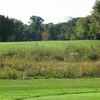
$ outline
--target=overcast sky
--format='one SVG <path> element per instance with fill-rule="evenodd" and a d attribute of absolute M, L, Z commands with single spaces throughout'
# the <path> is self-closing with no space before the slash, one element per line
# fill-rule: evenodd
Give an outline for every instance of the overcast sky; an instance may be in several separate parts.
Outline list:
<path fill-rule="evenodd" d="M 0 14 L 2 15 L 9 16 L 11 18 L 15 18 L 22 21 L 25 25 L 26 24 L 29 22 L 31 16 L 34 15 L 42 17 L 45 21 L 44 23 L 51 23 L 49 22 L 58 23 L 67 21 L 68 17 L 74 17 L 72 18 L 79 17 L 84 17 L 91 14 L 92 8 L 93 7 L 96 0 L 0 0 Z"/>

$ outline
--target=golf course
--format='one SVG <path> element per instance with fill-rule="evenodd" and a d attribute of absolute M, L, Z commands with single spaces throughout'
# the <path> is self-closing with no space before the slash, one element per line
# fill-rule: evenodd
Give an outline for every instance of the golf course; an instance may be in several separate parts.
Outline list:
<path fill-rule="evenodd" d="M 20 42 L 1 42 L 0 45 L 0 100 L 99 100 L 100 98 L 100 45 L 100 41 L 98 40 L 78 40 L 76 41 L 42 41 Z"/>

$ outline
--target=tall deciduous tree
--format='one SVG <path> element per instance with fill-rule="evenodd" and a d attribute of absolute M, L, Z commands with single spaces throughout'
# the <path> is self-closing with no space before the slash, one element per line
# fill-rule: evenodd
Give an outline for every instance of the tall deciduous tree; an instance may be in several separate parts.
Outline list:
<path fill-rule="evenodd" d="M 7 42 L 9 37 L 13 34 L 14 29 L 14 25 L 12 20 L 9 18 L 2 15 L 0 15 L 0 37 L 2 42 Z"/>
<path fill-rule="evenodd" d="M 96 39 L 100 39 L 100 0 L 96 0 L 95 4 L 93 8 L 93 13 L 92 14 L 93 20 L 95 24 L 96 33 L 95 36 L 96 34 Z"/>
<path fill-rule="evenodd" d="M 57 33 L 55 27 L 52 25 L 50 25 L 50 26 L 46 33 L 45 40 L 57 40 Z"/>
<path fill-rule="evenodd" d="M 41 25 L 44 20 L 45 19 L 40 18 L 42 17 L 36 16 L 31 16 L 30 19 L 30 27 L 29 25 L 30 29 L 30 33 L 34 35 L 33 36 L 34 38 L 32 39 L 37 40 L 42 40 L 42 33 L 43 29 Z"/>
<path fill-rule="evenodd" d="M 14 41 L 22 41 L 23 39 L 23 31 L 24 27 L 23 23 L 19 20 L 15 19 L 13 19 L 14 27 Z"/>
<path fill-rule="evenodd" d="M 89 17 L 90 19 L 90 16 L 86 16 L 88 17 L 80 18 L 78 19 L 76 23 L 76 34 L 79 39 L 89 39 L 90 38 L 89 34 L 90 26 L 90 22 L 91 24 Z"/>

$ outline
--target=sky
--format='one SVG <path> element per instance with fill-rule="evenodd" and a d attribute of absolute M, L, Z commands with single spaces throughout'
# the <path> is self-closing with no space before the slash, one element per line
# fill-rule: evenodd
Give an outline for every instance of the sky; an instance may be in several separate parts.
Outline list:
<path fill-rule="evenodd" d="M 0 14 L 6 16 L 8 16 L 10 18 L 14 18 L 20 20 L 25 24 L 28 24 L 29 20 L 30 22 L 30 17 L 36 15 L 34 16 L 39 16 L 44 19 L 44 23 L 52 23 L 56 24 L 57 23 L 64 22 L 68 21 L 68 20 L 71 16 L 72 18 L 81 17 L 85 17 L 89 15 L 91 15 L 92 10 L 92 6 L 93 7 L 96 0 L 0 0 Z"/>

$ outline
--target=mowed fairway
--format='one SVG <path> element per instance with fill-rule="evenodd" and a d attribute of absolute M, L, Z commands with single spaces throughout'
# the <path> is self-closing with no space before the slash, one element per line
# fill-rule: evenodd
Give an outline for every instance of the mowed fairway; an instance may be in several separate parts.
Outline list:
<path fill-rule="evenodd" d="M 32 99 L 34 98 L 30 99 L 23 99 L 26 100 L 100 100 L 100 93 L 86 93 L 88 94 L 84 93 L 82 94 L 70 94 L 57 96 L 53 96 L 43 97 Z"/>
<path fill-rule="evenodd" d="M 24 80 L 0 80 L 0 100 L 100 100 L 100 79 L 98 78 L 86 78 L 70 79 L 56 79 L 52 78 L 50 79 L 40 79 Z"/>
<path fill-rule="evenodd" d="M 38 41 L 24 42 L 5 42 L 7 43 L 1 42 L 0 45 L 0 51 L 8 50 L 17 49 L 21 49 L 21 50 L 33 48 L 39 46 L 37 47 L 42 47 L 43 48 L 44 47 L 51 48 L 64 49 L 69 46 L 71 45 L 74 46 L 72 45 L 77 46 L 86 46 L 90 47 L 91 45 L 94 46 L 100 45 L 100 41 L 98 40 L 78 40 L 74 41 Z"/>

